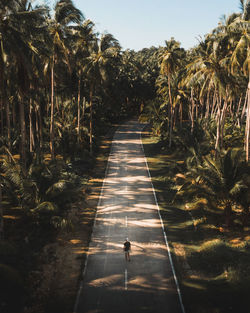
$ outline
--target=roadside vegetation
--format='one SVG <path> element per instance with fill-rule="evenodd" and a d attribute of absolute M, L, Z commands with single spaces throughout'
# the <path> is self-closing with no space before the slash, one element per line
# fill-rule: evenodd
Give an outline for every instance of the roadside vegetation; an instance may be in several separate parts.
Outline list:
<path fill-rule="evenodd" d="M 191 172 L 189 165 L 194 156 L 179 148 L 170 149 L 156 136 L 152 136 L 151 130 L 143 139 L 144 148 L 148 161 L 149 167 L 165 226 L 180 284 L 185 308 L 187 313 L 210 312 L 222 313 L 231 312 L 245 312 L 248 305 L 247 295 L 250 282 L 249 278 L 250 236 L 249 217 L 246 217 L 245 211 L 242 205 L 243 198 L 248 196 L 249 202 L 249 187 L 245 191 L 242 199 L 233 200 L 229 194 L 235 184 L 230 182 L 228 189 L 223 184 L 224 176 L 231 175 L 233 168 L 236 154 L 232 154 L 231 149 L 228 154 L 224 155 L 222 163 L 217 165 L 209 162 L 204 158 L 204 166 L 192 167 Z M 233 203 L 230 215 L 230 225 L 226 223 L 225 207 L 229 203 Z M 238 181 L 241 185 L 242 177 L 249 178 L 249 174 L 244 173 Z M 197 171 L 203 173 L 197 176 Z M 239 167 L 242 163 L 237 160 Z M 246 167 L 244 163 L 242 170 Z M 200 185 L 196 186 L 198 180 Z M 222 164 L 225 168 L 221 168 Z"/>
<path fill-rule="evenodd" d="M 111 133 L 117 123 L 132 117 L 139 117 L 141 121 L 150 123 L 150 133 L 145 140 L 145 147 L 156 189 L 161 200 L 162 212 L 176 259 L 185 302 L 188 312 L 244 312 L 249 284 L 249 223 L 250 183 L 249 176 L 250 92 L 249 24 L 250 10 L 249 1 L 240 0 L 241 12 L 222 18 L 217 27 L 203 38 L 195 47 L 187 51 L 173 38 L 167 40 L 164 47 L 153 47 L 136 52 L 132 50 L 123 51 L 117 39 L 110 33 L 98 34 L 93 21 L 86 20 L 71 0 L 57 0 L 53 8 L 25 0 L 2 0 L 0 6 L 0 311 L 4 313 L 63 312 L 71 302 L 63 307 L 57 302 L 52 304 L 41 289 L 41 266 L 46 263 L 54 264 L 55 250 L 53 245 L 62 234 L 75 234 L 80 226 L 90 234 L 94 211 L 88 216 L 88 205 L 86 199 L 95 185 L 91 178 L 104 175 L 105 165 L 100 173 L 97 165 L 101 158 L 104 164 L 107 157 L 101 151 L 104 136 Z M 79 218 L 84 218 L 85 222 L 79 224 Z"/>
<path fill-rule="evenodd" d="M 242 12 L 222 18 L 218 26 L 192 49 L 186 52 L 174 38 L 166 42 L 166 46 L 156 51 L 159 64 L 156 82 L 156 97 L 146 102 L 140 119 L 151 123 L 144 141 L 144 146 L 166 229 L 172 249 L 182 290 L 184 303 L 187 313 L 206 313 L 246 312 L 248 307 L 247 295 L 250 284 L 249 274 L 250 240 L 250 221 L 249 217 L 250 195 L 249 132 L 250 111 L 249 58 L 249 24 L 250 10 L 249 1 L 240 1 Z"/>

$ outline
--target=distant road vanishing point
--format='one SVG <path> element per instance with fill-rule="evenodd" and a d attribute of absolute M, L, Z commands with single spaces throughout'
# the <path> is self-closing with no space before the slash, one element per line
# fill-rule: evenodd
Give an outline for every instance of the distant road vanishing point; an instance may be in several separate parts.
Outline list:
<path fill-rule="evenodd" d="M 119 127 L 114 136 L 102 190 L 99 203 L 83 279 L 80 286 L 75 306 L 75 313 L 185 313 L 175 275 L 164 232 L 162 226 L 162 222 L 158 213 L 158 209 L 141 141 L 141 133 L 144 125 L 132 120 Z M 131 243 L 131 262 L 126 262 L 123 251 L 123 243 L 127 237 Z"/>

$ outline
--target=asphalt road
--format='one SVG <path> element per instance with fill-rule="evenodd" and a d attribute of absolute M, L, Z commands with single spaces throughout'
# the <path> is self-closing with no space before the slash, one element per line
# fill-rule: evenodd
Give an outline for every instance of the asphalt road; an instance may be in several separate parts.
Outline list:
<path fill-rule="evenodd" d="M 106 177 L 104 181 L 91 241 L 89 251 L 88 259 L 76 303 L 75 312 L 82 313 L 184 313 L 177 290 L 161 225 L 150 179 L 148 173 L 140 137 L 143 126 L 135 121 L 130 121 L 120 127 L 115 133 L 108 164 Z M 131 262 L 126 262 L 123 251 L 123 242 L 128 237 L 131 244 Z"/>

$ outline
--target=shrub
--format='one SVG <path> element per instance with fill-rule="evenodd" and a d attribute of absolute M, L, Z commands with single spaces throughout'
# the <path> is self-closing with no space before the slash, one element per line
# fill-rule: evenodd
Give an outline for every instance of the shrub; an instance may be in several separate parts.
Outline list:
<path fill-rule="evenodd" d="M 242 254 L 241 248 L 231 246 L 227 243 L 220 239 L 215 239 L 206 242 L 201 246 L 199 250 L 191 253 L 190 261 L 195 265 L 193 266 L 200 268 L 208 274 L 213 275 L 220 275 L 226 270 L 231 267 L 236 267 L 238 261 Z"/>

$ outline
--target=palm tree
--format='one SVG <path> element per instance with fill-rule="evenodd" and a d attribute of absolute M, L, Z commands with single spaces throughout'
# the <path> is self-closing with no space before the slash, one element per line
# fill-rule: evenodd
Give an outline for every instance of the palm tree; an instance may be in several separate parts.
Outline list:
<path fill-rule="evenodd" d="M 74 37 L 74 55 L 75 61 L 76 71 L 78 78 L 78 83 L 77 106 L 77 127 L 78 141 L 79 143 L 81 138 L 80 125 L 80 121 L 81 119 L 80 112 L 81 90 L 83 71 L 86 62 L 86 58 L 89 57 L 90 51 L 90 47 L 95 39 L 94 24 L 91 20 L 87 20 L 82 24 L 74 27 L 75 36 Z"/>
<path fill-rule="evenodd" d="M 162 51 L 159 56 L 160 68 L 160 74 L 164 76 L 167 76 L 168 80 L 168 84 L 169 102 L 170 103 L 169 108 L 168 114 L 169 124 L 169 147 L 171 147 L 172 137 L 173 120 L 174 112 L 173 101 L 171 91 L 171 87 L 173 76 L 175 73 L 180 64 L 181 57 L 183 56 L 184 50 L 185 49 L 180 48 L 180 43 L 174 40 L 172 37 L 170 41 L 166 41 L 166 46 Z"/>
<path fill-rule="evenodd" d="M 121 49 L 120 45 L 116 39 L 110 34 L 103 34 L 100 39 L 96 38 L 95 42 L 91 45 L 91 49 L 89 57 L 85 60 L 87 61 L 85 68 L 85 72 L 89 80 L 90 88 L 89 96 L 90 104 L 90 152 L 92 156 L 93 150 L 93 140 L 92 142 L 93 134 L 93 98 L 98 84 L 104 83 L 107 79 L 107 73 L 108 67 L 115 59 L 119 58 L 120 54 L 120 49 Z"/>
<path fill-rule="evenodd" d="M 222 154 L 220 158 L 214 158 L 211 156 L 201 156 L 194 151 L 193 156 L 187 159 L 187 166 L 188 170 L 186 174 L 182 177 L 183 181 L 183 186 L 179 189 L 179 193 L 189 193 L 191 197 L 197 198 L 202 197 L 208 199 L 210 204 L 215 201 L 218 207 L 224 209 L 225 222 L 227 227 L 230 226 L 232 219 L 232 208 L 233 204 L 240 205 L 239 196 L 243 191 L 246 192 L 247 188 L 244 182 L 244 176 L 248 175 L 249 168 L 242 158 L 242 150 L 238 149 L 230 149 Z"/>
<path fill-rule="evenodd" d="M 55 72 L 55 66 L 59 60 L 59 52 L 62 53 L 68 66 L 70 67 L 68 56 L 69 52 L 65 44 L 65 37 L 67 30 L 71 23 L 79 23 L 82 21 L 83 17 L 82 13 L 74 6 L 71 0 L 61 0 L 56 3 L 55 8 L 55 12 L 54 19 L 49 21 L 49 32 L 51 37 L 52 43 L 52 51 L 50 60 L 51 76 L 51 97 L 50 120 L 50 144 L 51 158 L 53 159 L 55 158 L 54 143 L 54 100 Z"/>

